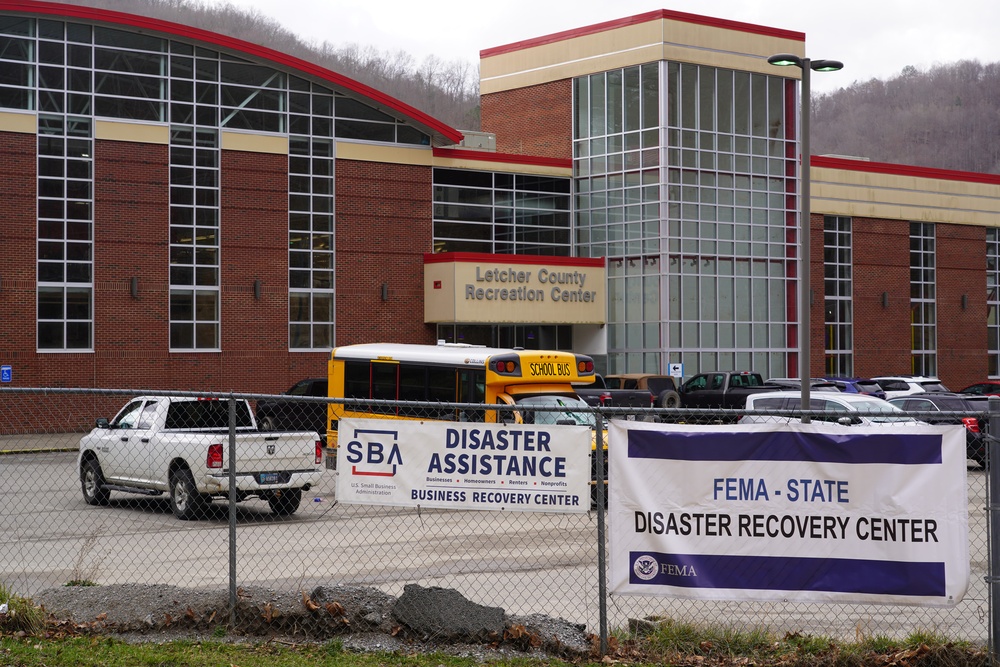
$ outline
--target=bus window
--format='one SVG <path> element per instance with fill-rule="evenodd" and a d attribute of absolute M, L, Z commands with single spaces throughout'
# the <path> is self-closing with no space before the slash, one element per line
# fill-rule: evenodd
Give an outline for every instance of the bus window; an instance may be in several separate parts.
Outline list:
<path fill-rule="evenodd" d="M 373 362 L 371 366 L 372 388 L 371 397 L 375 399 L 389 401 L 397 400 L 398 392 L 398 381 L 397 376 L 399 365 L 394 363 L 383 363 Z M 396 406 L 372 405 L 372 413 L 385 414 L 396 414 Z"/>
<path fill-rule="evenodd" d="M 456 403 L 456 382 L 457 372 L 452 368 L 432 367 L 427 368 L 426 382 L 427 400 L 448 403 Z M 445 420 L 455 420 L 459 418 L 457 412 L 454 408 L 443 408 L 436 411 L 438 415 L 429 415 L 430 417 Z"/>
<path fill-rule="evenodd" d="M 371 397 L 370 390 L 370 364 L 366 361 L 346 361 L 344 364 L 344 398 L 367 399 Z"/>
<path fill-rule="evenodd" d="M 410 401 L 422 401 L 426 400 L 425 388 L 426 380 L 426 367 L 418 365 L 404 363 L 399 365 L 399 400 Z"/>
<path fill-rule="evenodd" d="M 458 372 L 458 383 L 457 402 L 464 403 L 485 403 L 485 371 L 463 369 Z M 485 410 L 471 410 L 464 410 L 460 416 L 460 421 L 481 422 L 485 420 Z"/>

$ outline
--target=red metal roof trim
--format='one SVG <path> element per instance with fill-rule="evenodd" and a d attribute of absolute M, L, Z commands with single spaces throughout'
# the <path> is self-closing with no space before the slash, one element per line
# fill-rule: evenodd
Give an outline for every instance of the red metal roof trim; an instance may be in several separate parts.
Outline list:
<path fill-rule="evenodd" d="M 1000 185 L 1000 175 L 906 165 L 824 156 L 811 156 L 810 162 L 812 167 L 826 168 L 924 178 L 939 179 Z"/>
<path fill-rule="evenodd" d="M 424 264 L 467 262 L 493 262 L 515 264 L 527 264 L 531 265 L 544 264 L 593 268 L 602 268 L 606 265 L 605 258 L 593 258 L 534 255 L 498 254 L 467 252 L 445 252 L 441 253 L 424 253 Z"/>
<path fill-rule="evenodd" d="M 552 158 L 536 156 L 489 152 L 464 149 L 442 148 L 433 148 L 434 157 L 514 164 L 522 164 L 536 166 L 545 166 L 559 168 L 572 168 L 572 159 Z"/>
<path fill-rule="evenodd" d="M 480 59 L 549 44 L 565 40 L 662 19 L 674 20 L 683 22 L 799 41 L 805 42 L 805 33 L 699 15 L 669 10 L 655 10 L 650 12 L 555 33 L 544 36 L 486 49 L 480 51 Z"/>
<path fill-rule="evenodd" d="M 260 58 L 301 71 L 368 98 L 403 115 L 457 143 L 461 142 L 464 136 L 461 132 L 394 98 L 364 84 L 296 57 L 259 45 L 186 25 L 111 10 L 35 0 L 0 0 L 0 12 L 12 12 L 59 16 L 120 25 L 143 30 L 150 30 L 199 41 Z"/>

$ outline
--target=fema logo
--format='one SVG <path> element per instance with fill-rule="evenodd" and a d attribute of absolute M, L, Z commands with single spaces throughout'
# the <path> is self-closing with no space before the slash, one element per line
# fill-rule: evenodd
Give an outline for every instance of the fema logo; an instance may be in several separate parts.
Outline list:
<path fill-rule="evenodd" d="M 656 576 L 658 569 L 658 563 L 656 559 L 648 555 L 642 555 L 635 559 L 633 566 L 633 571 L 638 578 L 648 582 Z"/>

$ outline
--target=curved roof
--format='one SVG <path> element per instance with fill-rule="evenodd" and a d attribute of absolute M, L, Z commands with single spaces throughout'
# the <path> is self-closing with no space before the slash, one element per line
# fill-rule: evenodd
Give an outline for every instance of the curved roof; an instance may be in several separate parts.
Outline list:
<path fill-rule="evenodd" d="M 20 13 L 36 16 L 59 17 L 160 33 L 168 36 L 202 42 L 217 49 L 242 56 L 267 61 L 275 65 L 296 70 L 303 75 L 323 81 L 338 91 L 360 98 L 377 109 L 410 123 L 443 143 L 460 143 L 464 135 L 459 131 L 410 106 L 399 100 L 357 81 L 299 58 L 259 45 L 186 25 L 112 10 L 36 0 L 0 0 L 0 13 Z"/>

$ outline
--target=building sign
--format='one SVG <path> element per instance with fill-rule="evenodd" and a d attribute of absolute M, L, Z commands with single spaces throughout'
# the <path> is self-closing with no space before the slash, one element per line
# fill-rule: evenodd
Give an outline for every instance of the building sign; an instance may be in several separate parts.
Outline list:
<path fill-rule="evenodd" d="M 604 324 L 606 317 L 606 275 L 604 259 L 467 253 L 440 253 L 424 255 L 425 322 L 469 323 Z"/>
<path fill-rule="evenodd" d="M 337 499 L 341 503 L 458 509 L 582 513 L 590 511 L 590 429 L 585 426 L 557 425 L 506 425 L 489 423 L 370 419 L 341 419 L 338 426 Z"/>
<path fill-rule="evenodd" d="M 962 600 L 970 581 L 965 437 L 961 426 L 846 427 L 820 423 L 719 427 L 652 424 L 612 420 L 609 432 L 609 467 L 610 585 L 616 593 L 707 599 L 952 606 Z"/>

